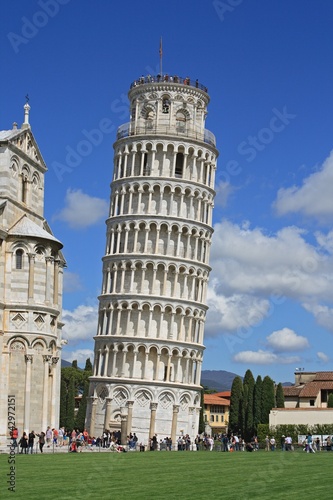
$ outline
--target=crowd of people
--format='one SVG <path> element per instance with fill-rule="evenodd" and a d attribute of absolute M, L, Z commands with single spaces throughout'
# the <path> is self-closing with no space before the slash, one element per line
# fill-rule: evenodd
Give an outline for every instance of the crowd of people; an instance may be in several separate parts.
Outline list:
<path fill-rule="evenodd" d="M 10 434 L 13 446 L 19 449 L 19 454 L 32 454 L 39 449 L 39 453 L 43 453 L 45 444 L 47 448 L 56 447 L 69 447 L 69 451 L 75 451 L 80 446 L 88 445 L 89 441 L 89 435 L 86 429 L 82 432 L 74 429 L 71 431 L 66 431 L 64 427 L 57 429 L 48 426 L 46 430 L 39 433 L 37 433 L 33 430 L 28 433 L 28 434 L 24 431 L 19 439 L 18 429 L 14 427 Z"/>
<path fill-rule="evenodd" d="M 131 88 L 140 85 L 144 84 L 158 82 L 179 83 L 199 88 L 205 92 L 209 92 L 207 88 L 199 83 L 197 78 L 194 82 L 188 76 L 184 78 L 177 75 L 162 74 L 164 75 L 159 74 L 155 76 L 149 74 L 146 76 L 143 75 L 132 83 Z"/>
<path fill-rule="evenodd" d="M 76 429 L 67 430 L 63 427 L 56 429 L 48 426 L 46 430 L 37 433 L 33 430 L 28 433 L 24 432 L 19 436 L 18 428 L 14 427 L 10 433 L 13 445 L 20 454 L 32 454 L 38 451 L 42 454 L 45 444 L 47 448 L 58 448 L 67 447 L 69 452 L 79 452 L 85 449 L 93 450 L 94 447 L 107 449 L 118 452 L 133 451 L 137 450 L 142 451 L 160 451 L 164 450 L 169 451 L 175 449 L 179 451 L 189 451 L 193 449 L 210 451 L 217 450 L 228 452 L 246 451 L 251 452 L 260 450 L 257 436 L 253 436 L 248 442 L 236 434 L 223 434 L 212 436 L 207 434 L 197 435 L 193 444 L 189 435 L 180 435 L 173 446 L 171 436 L 159 440 L 156 433 L 149 439 L 147 448 L 142 442 L 138 443 L 137 433 L 130 433 L 126 439 L 126 444 L 122 443 L 120 430 L 112 432 L 106 428 L 99 437 L 91 437 L 86 428 L 82 432 Z M 317 435 L 314 439 L 310 433 L 298 444 L 302 445 L 304 451 L 308 453 L 314 453 L 322 450 L 333 451 L 333 437 L 329 436 L 322 440 Z M 293 441 L 290 435 L 282 435 L 279 442 L 272 436 L 267 435 L 264 441 L 264 451 L 274 451 L 278 449 L 289 452 L 294 451 Z"/>

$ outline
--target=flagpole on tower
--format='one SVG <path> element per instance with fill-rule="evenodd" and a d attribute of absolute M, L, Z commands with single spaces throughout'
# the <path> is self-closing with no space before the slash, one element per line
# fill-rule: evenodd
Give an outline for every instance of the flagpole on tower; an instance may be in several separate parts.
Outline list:
<path fill-rule="evenodd" d="M 159 53 L 160 59 L 160 71 L 161 77 L 163 76 L 162 69 L 162 58 L 163 54 L 162 45 L 162 38 L 161 36 L 160 41 Z"/>

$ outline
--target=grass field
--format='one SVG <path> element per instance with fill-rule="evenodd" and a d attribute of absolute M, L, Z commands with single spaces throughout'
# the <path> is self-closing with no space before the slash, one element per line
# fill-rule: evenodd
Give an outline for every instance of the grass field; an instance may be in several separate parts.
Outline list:
<path fill-rule="evenodd" d="M 253 453 L 241 452 L 233 453 L 211 452 L 196 452 L 94 453 L 27 455 L 16 456 L 16 492 L 7 491 L 8 455 L 0 455 L 0 498 L 52 500 L 81 499 L 97 498 L 102 499 L 221 499 L 300 499 L 308 496 L 314 499 L 331 499 L 333 495 L 330 483 L 333 458 L 333 453 L 324 452 L 313 454 L 308 454 L 301 452 L 268 452 L 261 451 Z"/>

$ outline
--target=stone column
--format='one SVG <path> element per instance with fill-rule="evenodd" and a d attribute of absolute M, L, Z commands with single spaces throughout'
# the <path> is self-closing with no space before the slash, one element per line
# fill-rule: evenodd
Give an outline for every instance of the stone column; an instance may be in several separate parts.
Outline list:
<path fill-rule="evenodd" d="M 112 399 L 111 397 L 107 397 L 106 400 L 106 407 L 104 423 L 104 429 L 109 429 L 109 427 L 111 416 L 112 409 L 111 407 L 112 403 Z"/>
<path fill-rule="evenodd" d="M 35 258 L 35 254 L 28 253 L 29 263 L 29 273 L 28 292 L 28 299 L 29 301 L 33 300 L 34 294 L 34 274 Z"/>
<path fill-rule="evenodd" d="M 89 432 L 90 436 L 94 437 L 95 433 L 96 416 L 97 404 L 98 398 L 93 396 L 89 399 L 91 399 L 91 413 L 90 428 Z"/>
<path fill-rule="evenodd" d="M 30 410 L 31 388 L 31 365 L 33 360 L 33 356 L 29 354 L 25 354 L 26 368 L 25 391 L 24 414 L 24 429 L 27 434 L 30 432 Z"/>
<path fill-rule="evenodd" d="M 196 448 L 193 446 L 196 435 L 196 427 L 195 423 L 196 409 L 195 407 L 190 407 L 188 408 L 189 414 L 188 433 L 190 436 L 192 449 Z"/>
<path fill-rule="evenodd" d="M 127 421 L 127 434 L 128 436 L 131 432 L 132 428 L 132 423 L 133 409 L 134 401 L 127 401 L 128 410 Z"/>
<path fill-rule="evenodd" d="M 150 419 L 149 438 L 150 439 L 154 436 L 155 432 L 156 413 L 158 403 L 151 402 L 150 405 L 151 414 Z"/>
<path fill-rule="evenodd" d="M 173 405 L 173 414 L 172 419 L 171 432 L 172 448 L 174 451 L 177 450 L 176 441 L 177 424 L 179 409 L 179 405 Z"/>
<path fill-rule="evenodd" d="M 53 261 L 53 257 L 47 257 L 45 258 L 46 262 L 46 275 L 45 294 L 45 299 L 46 303 L 50 303 L 51 291 L 51 264 Z"/>
<path fill-rule="evenodd" d="M 57 412 L 56 403 L 58 400 L 57 388 L 58 384 L 57 375 L 57 364 L 59 360 L 59 357 L 52 357 L 52 385 L 51 406 L 51 415 L 50 424 L 51 428 L 55 428 L 56 426 L 56 416 Z"/>
<path fill-rule="evenodd" d="M 49 424 L 48 419 L 48 412 L 49 390 L 49 363 L 52 357 L 51 355 L 43 355 L 44 369 L 44 376 L 43 393 L 42 416 L 42 429 L 45 433 L 45 430 Z"/>
<path fill-rule="evenodd" d="M 128 418 L 126 414 L 121 414 L 121 445 L 125 446 L 127 443 L 127 418 Z"/>
<path fill-rule="evenodd" d="M 53 293 L 53 301 L 54 305 L 57 305 L 58 304 L 59 284 L 59 266 L 60 262 L 59 260 L 55 260 L 54 263 L 54 274 Z"/>
<path fill-rule="evenodd" d="M 107 345 L 106 350 L 106 352 L 104 366 L 104 371 L 103 376 L 105 377 L 109 376 L 107 375 L 108 371 L 109 355 L 109 348 Z"/>

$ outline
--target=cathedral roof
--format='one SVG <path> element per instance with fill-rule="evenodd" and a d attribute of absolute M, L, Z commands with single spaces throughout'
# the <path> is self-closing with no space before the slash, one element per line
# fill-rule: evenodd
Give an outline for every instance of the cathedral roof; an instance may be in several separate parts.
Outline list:
<path fill-rule="evenodd" d="M 18 135 L 23 131 L 20 129 L 14 129 L 10 130 L 0 130 L 0 141 L 5 140 L 9 140 L 16 136 L 17 135 Z"/>
<path fill-rule="evenodd" d="M 57 239 L 50 233 L 36 224 L 32 221 L 25 215 L 18 221 L 18 222 L 14 224 L 8 232 L 9 235 L 12 235 L 26 237 L 35 237 L 50 240 L 55 242 L 62 246 L 63 246 L 61 242 Z"/>

